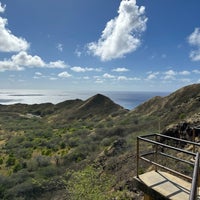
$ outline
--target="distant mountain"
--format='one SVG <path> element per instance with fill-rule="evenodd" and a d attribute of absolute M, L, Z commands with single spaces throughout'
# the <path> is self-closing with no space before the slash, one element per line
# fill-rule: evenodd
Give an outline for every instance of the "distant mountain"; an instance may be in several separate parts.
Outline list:
<path fill-rule="evenodd" d="M 84 119 L 102 120 L 112 114 L 118 114 L 127 112 L 124 108 L 114 103 L 112 100 L 105 96 L 100 94 L 96 94 L 98 95 L 93 96 L 88 99 L 84 101 L 80 100 L 64 101 L 66 102 L 55 105 L 55 112 L 53 113 L 52 114 L 51 118 L 56 121 L 64 122 L 73 120 Z"/>
<path fill-rule="evenodd" d="M 103 95 L 99 94 L 96 95 L 90 98 L 83 102 L 83 104 L 79 107 L 77 108 L 77 112 L 86 112 L 92 114 L 105 116 L 116 112 L 121 110 L 125 110 L 121 106 L 115 103 L 109 98 Z"/>

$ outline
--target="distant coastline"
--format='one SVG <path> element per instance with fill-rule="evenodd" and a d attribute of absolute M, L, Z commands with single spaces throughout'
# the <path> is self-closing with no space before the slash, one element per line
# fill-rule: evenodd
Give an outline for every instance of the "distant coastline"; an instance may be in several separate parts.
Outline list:
<path fill-rule="evenodd" d="M 5 105 L 20 103 L 26 104 L 30 104 L 51 103 L 56 104 L 66 100 L 79 99 L 85 100 L 98 93 L 100 93 L 107 96 L 108 97 L 113 101 L 123 107 L 130 110 L 133 109 L 142 103 L 155 96 L 166 96 L 170 93 L 168 92 L 157 92 L 129 91 L 106 91 L 98 92 L 92 91 L 86 92 L 82 91 L 80 92 L 64 91 L 36 90 L 5 90 L 5 89 L 0 91 L 0 104 Z"/>

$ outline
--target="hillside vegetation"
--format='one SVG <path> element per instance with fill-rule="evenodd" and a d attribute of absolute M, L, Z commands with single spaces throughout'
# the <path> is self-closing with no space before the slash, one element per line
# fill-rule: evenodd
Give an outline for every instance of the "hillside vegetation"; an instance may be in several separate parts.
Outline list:
<path fill-rule="evenodd" d="M 136 161 L 135 163 L 136 138 L 138 135 L 161 131 L 171 124 L 175 124 L 183 121 L 187 121 L 192 124 L 198 124 L 200 119 L 200 83 L 182 88 L 166 97 L 155 97 L 146 102 L 135 109 L 130 111 L 121 107 L 105 96 L 98 94 L 84 101 L 78 99 L 66 101 L 55 105 L 50 103 L 29 105 L 24 104 L 4 105 L 0 105 L 0 199 L 25 199 L 49 199 L 83 199 L 87 200 L 98 199 L 140 199 L 141 195 L 134 186 L 133 179 L 135 175 Z"/>

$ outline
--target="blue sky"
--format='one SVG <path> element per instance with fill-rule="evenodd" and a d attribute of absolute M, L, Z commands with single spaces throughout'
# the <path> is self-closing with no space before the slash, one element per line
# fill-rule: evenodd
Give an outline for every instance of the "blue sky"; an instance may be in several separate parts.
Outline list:
<path fill-rule="evenodd" d="M 0 0 L 0 89 L 58 89 L 84 91 L 92 90 L 97 91 L 173 91 L 183 86 L 200 82 L 200 0 L 194 0 L 121 0 L 41 0 Z"/>

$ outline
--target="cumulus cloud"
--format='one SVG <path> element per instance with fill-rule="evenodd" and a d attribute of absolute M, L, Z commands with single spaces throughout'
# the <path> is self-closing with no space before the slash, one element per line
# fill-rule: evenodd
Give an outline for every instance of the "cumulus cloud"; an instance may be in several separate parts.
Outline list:
<path fill-rule="evenodd" d="M 58 77 L 64 78 L 68 78 L 72 76 L 71 74 L 70 74 L 66 71 L 60 73 L 59 72 Z"/>
<path fill-rule="evenodd" d="M 0 61 L 0 72 L 3 72 L 8 70 L 11 71 L 20 71 L 24 69 L 23 67 L 17 65 L 13 62 L 9 60 L 3 60 L 5 61 Z"/>
<path fill-rule="evenodd" d="M 40 72 L 35 72 L 35 75 L 40 76 L 42 76 L 42 73 Z"/>
<path fill-rule="evenodd" d="M 149 74 L 147 78 L 149 80 L 156 79 L 158 77 L 154 74 Z"/>
<path fill-rule="evenodd" d="M 148 72 L 147 75 L 148 73 L 147 80 L 152 80 L 157 78 L 157 76 L 161 73 L 157 72 Z"/>
<path fill-rule="evenodd" d="M 89 51 L 95 56 L 99 56 L 102 61 L 106 61 L 118 58 L 124 57 L 125 54 L 135 51 L 139 47 L 141 43 L 140 37 L 142 32 L 146 31 L 146 25 L 147 19 L 144 14 L 145 12 L 145 7 L 142 6 L 140 7 L 136 5 L 136 0 L 122 0 L 119 7 L 118 12 L 118 16 L 108 22 L 107 23 L 105 28 L 102 32 L 100 39 L 96 42 L 92 42 L 87 45 Z"/>
<path fill-rule="evenodd" d="M 200 70 L 193 70 L 192 72 L 196 74 L 200 74 Z"/>
<path fill-rule="evenodd" d="M 46 63 L 38 56 L 37 55 L 33 56 L 28 54 L 27 52 L 23 51 L 22 51 L 17 54 L 12 56 L 10 59 L 2 61 L 0 61 L 0 71 L 4 71 L 8 70 L 13 71 L 17 71 L 22 70 L 28 67 L 30 68 L 30 67 L 55 68 L 65 68 L 67 67 L 65 63 L 64 62 L 59 60 L 54 62 Z"/>
<path fill-rule="evenodd" d="M 142 80 L 140 78 L 136 77 L 129 77 L 123 76 L 119 76 L 118 75 L 117 80 L 122 81 L 137 81 Z"/>
<path fill-rule="evenodd" d="M 120 76 L 116 79 L 121 80 L 130 80 L 125 76 Z"/>
<path fill-rule="evenodd" d="M 51 68 L 66 68 L 67 66 L 64 61 L 59 60 L 57 61 L 51 62 L 48 64 L 46 64 L 46 67 Z"/>
<path fill-rule="evenodd" d="M 95 83 L 100 84 L 104 83 L 104 79 L 101 78 L 103 77 L 97 76 L 92 77 L 95 79 Z"/>
<path fill-rule="evenodd" d="M 85 68 L 77 66 L 75 66 L 71 68 L 72 71 L 79 72 L 85 72 L 87 70 Z"/>
<path fill-rule="evenodd" d="M 181 75 L 190 75 L 191 73 L 189 71 L 185 70 L 178 73 Z"/>
<path fill-rule="evenodd" d="M 120 72 L 125 72 L 129 71 L 129 69 L 122 67 L 124 68 L 116 68 L 111 71 Z"/>
<path fill-rule="evenodd" d="M 115 78 L 115 76 L 108 73 L 106 73 L 102 76 L 105 78 L 111 79 Z"/>
<path fill-rule="evenodd" d="M 27 50 L 29 48 L 29 44 L 24 38 L 18 37 L 12 34 L 12 32 L 6 27 L 8 24 L 8 20 L 4 18 L 0 17 L 0 52 L 18 52 L 23 50 Z M 0 13 L 4 13 L 5 11 L 6 5 L 2 5 L 0 1 Z"/>
<path fill-rule="evenodd" d="M 16 64 L 17 65 L 25 67 L 43 67 L 45 66 L 45 62 L 38 56 L 36 56 L 28 55 L 27 52 L 23 51 L 17 54 L 12 56 L 11 58 L 12 62 Z"/>
<path fill-rule="evenodd" d="M 165 77 L 164 75 L 163 79 L 165 80 L 169 80 L 170 79 L 174 80 L 176 75 L 178 74 L 176 72 L 172 70 L 167 70 L 169 71 L 164 72 Z"/>
<path fill-rule="evenodd" d="M 98 68 L 81 67 L 79 66 L 73 66 L 75 67 L 71 67 L 70 69 L 75 72 L 79 72 L 77 73 L 81 72 L 94 71 L 100 72 L 102 70 Z"/>
<path fill-rule="evenodd" d="M 24 38 L 18 37 L 12 34 L 12 32 L 8 29 L 6 27 L 7 23 L 7 19 L 0 17 L 0 51 L 3 52 L 18 52 L 23 50 L 27 50 L 29 48 L 29 44 Z M 5 8 L 0 5 L 0 10 L 2 13 Z"/>
<path fill-rule="evenodd" d="M 190 58 L 194 61 L 200 61 L 200 28 L 195 28 L 194 32 L 188 37 L 188 41 L 190 45 L 195 47 L 196 49 L 191 51 L 190 54 Z"/>

